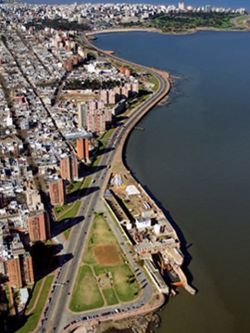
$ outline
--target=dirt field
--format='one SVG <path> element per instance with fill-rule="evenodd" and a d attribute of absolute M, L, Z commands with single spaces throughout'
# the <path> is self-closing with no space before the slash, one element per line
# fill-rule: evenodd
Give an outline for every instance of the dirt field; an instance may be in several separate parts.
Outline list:
<path fill-rule="evenodd" d="M 117 248 L 117 246 L 113 245 L 102 245 L 104 246 L 99 245 L 101 246 L 96 246 L 94 249 L 94 253 L 96 260 L 98 264 L 106 266 L 115 265 L 119 264 L 123 262 L 121 257 Z"/>

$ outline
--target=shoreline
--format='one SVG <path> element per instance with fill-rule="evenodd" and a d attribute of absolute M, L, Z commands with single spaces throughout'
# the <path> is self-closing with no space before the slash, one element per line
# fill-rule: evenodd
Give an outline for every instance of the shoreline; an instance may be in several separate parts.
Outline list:
<path fill-rule="evenodd" d="M 100 30 L 93 31 L 87 32 L 84 34 L 88 37 L 94 36 L 102 34 L 118 33 L 137 32 L 142 32 L 157 33 L 165 35 L 176 36 L 181 36 L 190 35 L 201 32 L 250 32 L 250 28 L 239 29 L 235 28 L 222 29 L 209 27 L 198 27 L 193 29 L 180 32 L 165 32 L 160 29 L 154 28 L 148 28 L 144 27 L 140 28 L 141 27 L 121 28 L 123 27 L 119 28 L 116 28 Z"/>
<path fill-rule="evenodd" d="M 108 186 L 114 168 L 119 166 L 121 173 L 126 174 L 127 178 L 137 185 L 139 189 L 144 195 L 148 196 L 149 200 L 154 204 L 158 211 L 161 211 L 168 223 L 169 223 L 179 242 L 181 247 L 186 245 L 179 233 L 180 228 L 175 225 L 170 223 L 163 209 L 158 204 L 157 200 L 136 178 L 126 163 L 125 154 L 127 142 L 136 125 L 161 101 L 168 96 L 171 89 L 171 82 L 169 73 L 161 70 L 141 65 L 114 55 L 93 45 L 84 34 L 84 40 L 88 46 L 97 52 L 109 58 L 123 63 L 124 65 L 135 66 L 155 76 L 159 82 L 158 89 L 146 100 L 141 103 L 129 113 L 129 117 L 122 130 L 119 136 L 119 139 L 114 156 L 111 162 L 112 167 L 107 170 L 100 195 L 105 203 L 105 198 L 104 194 Z M 148 314 L 152 314 L 160 310 L 166 303 L 171 294 L 170 291 L 166 294 L 160 285 L 156 286 L 152 272 L 145 268 L 147 274 L 149 274 L 149 282 L 153 289 L 150 297 L 145 304 L 136 311 L 132 312 L 124 313 L 124 315 L 119 315 L 120 319 L 128 320 L 131 318 L 138 316 L 144 316 Z M 183 284 L 181 285 L 193 296 L 197 291 L 190 285 L 188 283 L 186 275 L 181 267 L 182 265 L 186 268 L 185 262 L 186 252 L 182 252 L 184 263 L 178 264 L 178 275 Z M 115 318 L 111 319 L 106 317 L 99 320 L 99 326 L 102 322 L 106 322 L 117 319 Z M 71 328 L 77 328 L 80 323 L 75 323 Z M 92 323 L 95 327 L 95 322 Z"/>
<path fill-rule="evenodd" d="M 138 64 L 111 54 L 104 50 L 100 49 L 87 39 L 89 44 L 97 51 L 113 59 L 121 62 L 125 65 L 133 65 L 145 70 L 156 77 L 159 82 L 159 86 L 156 92 L 154 92 L 150 98 L 141 104 L 132 111 L 128 123 L 125 124 L 125 130 L 122 134 L 120 142 L 116 149 L 116 151 L 112 165 L 120 165 L 129 178 L 130 176 L 147 196 L 154 202 L 167 218 L 163 207 L 160 206 L 158 201 L 148 188 L 141 185 L 139 180 L 134 176 L 134 172 L 129 167 L 126 160 L 126 149 L 129 138 L 132 132 L 138 123 L 156 106 L 163 100 L 168 98 L 171 88 L 171 82 L 170 75 L 168 72 L 153 68 Z M 181 248 L 185 248 L 185 239 L 179 227 L 175 224 L 171 224 L 173 229 L 177 234 L 177 236 L 180 240 Z M 196 291 L 193 287 L 189 285 L 185 274 L 182 270 L 182 275 L 184 283 L 184 287 L 190 294 L 194 295 Z M 163 306 L 166 302 L 166 297 L 162 294 L 165 298 L 157 306 L 152 309 L 147 309 L 144 313 L 155 311 Z M 111 170 L 107 173 L 106 180 L 106 187 L 111 175 Z M 186 251 L 183 251 L 183 258 L 186 259 Z M 187 268 L 184 264 L 184 270 Z"/>

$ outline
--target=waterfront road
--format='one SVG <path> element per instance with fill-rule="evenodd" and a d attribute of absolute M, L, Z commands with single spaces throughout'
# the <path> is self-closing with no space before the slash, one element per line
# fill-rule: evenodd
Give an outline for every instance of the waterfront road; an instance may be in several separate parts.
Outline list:
<path fill-rule="evenodd" d="M 107 145 L 107 152 L 101 158 L 100 165 L 104 165 L 107 167 L 92 175 L 93 180 L 92 182 L 98 190 L 93 192 L 89 191 L 88 195 L 83 199 L 79 211 L 78 216 L 82 216 L 82 221 L 71 228 L 71 232 L 68 241 L 65 242 L 63 253 L 72 255 L 72 259 L 64 263 L 58 271 L 47 303 L 39 326 L 36 332 L 63 332 L 64 328 L 81 321 L 88 322 L 92 319 L 99 320 L 112 316 L 113 319 L 121 313 L 127 314 L 134 313 L 138 309 L 148 303 L 152 296 L 152 289 L 143 272 L 135 262 L 130 253 L 125 240 L 118 226 L 114 225 L 109 221 L 129 263 L 141 286 L 142 290 L 140 296 L 137 300 L 131 303 L 96 310 L 81 314 L 72 313 L 69 309 L 69 303 L 78 269 L 82 257 L 83 247 L 89 228 L 93 219 L 94 210 L 97 210 L 101 200 L 108 181 L 111 167 L 116 153 L 116 149 L 121 147 L 125 142 L 124 138 L 144 114 L 160 101 L 169 92 L 169 83 L 156 71 L 144 67 L 146 71 L 156 75 L 159 81 L 159 89 L 138 107 L 134 110 L 132 115 L 124 122 L 123 126 L 116 128 Z M 131 63 L 116 57 L 114 58 L 125 63 Z M 116 309 L 120 309 L 118 314 Z M 103 52 L 99 49 L 98 52 Z"/>

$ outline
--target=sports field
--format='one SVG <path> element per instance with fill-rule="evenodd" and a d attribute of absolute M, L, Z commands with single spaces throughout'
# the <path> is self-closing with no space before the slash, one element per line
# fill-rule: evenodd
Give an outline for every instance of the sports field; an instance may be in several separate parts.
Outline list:
<path fill-rule="evenodd" d="M 139 292 L 139 285 L 129 267 L 125 262 L 120 248 L 113 234 L 104 218 L 101 214 L 97 214 L 94 220 L 88 236 L 88 241 L 84 250 L 82 264 L 79 270 L 72 296 L 70 307 L 72 311 L 78 312 L 100 307 L 110 305 L 131 301 L 137 297 Z"/>

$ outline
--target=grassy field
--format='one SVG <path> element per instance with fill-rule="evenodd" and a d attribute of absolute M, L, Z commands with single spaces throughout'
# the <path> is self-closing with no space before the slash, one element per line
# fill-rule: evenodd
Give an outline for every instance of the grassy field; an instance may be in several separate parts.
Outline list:
<path fill-rule="evenodd" d="M 70 208 L 70 209 L 65 212 L 65 214 L 61 215 L 59 219 L 58 218 L 58 222 L 61 222 L 62 220 L 72 218 L 76 216 L 80 206 L 81 202 L 82 201 L 78 200 L 74 202 Z"/>
<path fill-rule="evenodd" d="M 71 208 L 68 209 L 65 213 L 66 214 L 61 215 L 57 222 L 60 222 L 64 220 L 64 219 L 68 219 L 76 217 L 81 204 L 81 202 L 79 199 L 72 204 Z M 68 239 L 68 238 L 70 234 L 70 228 L 67 229 L 63 231 L 65 232 L 63 232 L 66 239 Z"/>
<path fill-rule="evenodd" d="M 154 75 L 150 74 L 149 73 L 148 80 L 152 86 L 153 91 L 157 91 L 159 87 L 159 81 Z"/>
<path fill-rule="evenodd" d="M 240 16 L 232 20 L 234 27 L 240 29 L 250 29 L 250 15 L 243 15 L 245 16 Z"/>
<path fill-rule="evenodd" d="M 113 289 L 111 288 L 106 288 L 108 289 L 103 289 L 103 293 L 108 305 L 111 305 L 118 304 L 118 300 L 116 295 Z"/>
<path fill-rule="evenodd" d="M 86 188 L 88 188 L 90 185 L 92 181 L 92 177 L 90 176 L 89 176 L 85 178 L 81 187 L 81 189 Z"/>
<path fill-rule="evenodd" d="M 112 128 L 108 130 L 99 137 L 98 140 L 100 142 L 100 146 L 98 147 L 98 151 L 99 151 L 106 148 L 106 146 L 115 129 L 116 128 Z M 101 160 L 102 156 L 103 155 L 97 155 L 92 159 L 91 166 L 93 167 L 98 166 Z"/>
<path fill-rule="evenodd" d="M 53 208 L 53 213 L 54 211 L 55 216 L 58 221 L 63 219 L 65 214 L 67 214 L 68 211 L 73 207 L 74 207 L 75 202 L 71 202 L 73 203 L 69 203 L 62 206 L 57 206 Z"/>
<path fill-rule="evenodd" d="M 107 144 L 115 129 L 113 128 L 110 129 L 103 134 L 102 135 L 99 139 L 102 144 L 103 147 L 105 148 Z"/>
<path fill-rule="evenodd" d="M 80 189 L 82 184 L 82 181 L 72 181 L 67 187 L 67 193 L 69 193 L 69 194 L 74 192 Z"/>
<path fill-rule="evenodd" d="M 36 327 L 37 326 L 43 310 L 51 285 L 53 281 L 53 277 L 54 276 L 50 275 L 45 278 L 45 282 L 43 288 L 43 289 L 38 299 L 38 301 L 33 311 L 28 316 L 28 318 L 24 326 L 17 331 L 16 333 L 28 333 L 33 331 Z"/>
<path fill-rule="evenodd" d="M 95 278 L 90 267 L 86 265 L 82 265 L 80 269 L 78 275 L 75 287 L 73 293 L 70 305 L 70 309 L 75 312 L 87 310 L 102 307 L 104 304 L 104 302 L 97 283 Z"/>
<path fill-rule="evenodd" d="M 29 313 L 32 309 L 37 299 L 38 293 L 39 295 L 40 290 L 43 280 L 44 279 L 41 279 L 35 283 L 35 286 L 32 292 L 32 295 L 27 307 L 26 312 L 27 313 Z"/>
<path fill-rule="evenodd" d="M 137 296 L 139 292 L 139 285 L 129 267 L 125 262 L 120 248 L 113 234 L 103 216 L 99 214 L 97 214 L 93 222 L 88 238 L 88 242 L 83 255 L 82 264 L 77 277 L 75 286 L 70 305 L 70 309 L 73 311 L 82 311 L 100 307 L 104 305 L 111 305 L 134 300 Z M 98 296 L 94 294 L 89 285 L 90 283 L 94 286 L 96 291 L 98 292 Z M 83 279 L 88 274 L 87 282 Z M 89 302 L 85 302 L 87 298 Z M 89 299 L 93 300 L 90 303 Z"/>
<path fill-rule="evenodd" d="M 60 222 L 65 219 L 73 218 L 76 217 L 81 204 L 81 200 L 77 200 L 70 204 L 62 207 L 57 207 L 59 208 L 63 208 L 63 209 L 57 217 L 57 221 Z M 89 177 L 84 178 L 84 180 L 80 182 L 75 182 L 71 183 L 71 188 L 70 193 L 80 190 L 85 189 L 87 189 L 90 185 L 92 181 L 92 177 L 88 176 Z M 70 234 L 71 229 L 69 228 L 64 231 L 64 235 L 66 239 L 68 239 Z"/>

